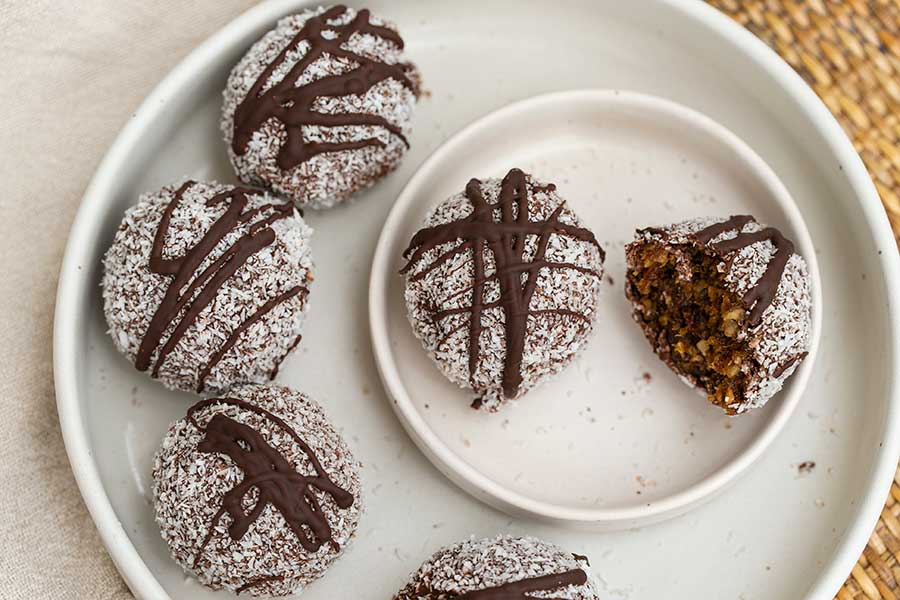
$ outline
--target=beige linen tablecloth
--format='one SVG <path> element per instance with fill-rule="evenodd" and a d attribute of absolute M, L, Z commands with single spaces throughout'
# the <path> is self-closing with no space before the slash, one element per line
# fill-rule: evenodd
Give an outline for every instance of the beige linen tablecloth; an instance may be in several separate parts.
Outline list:
<path fill-rule="evenodd" d="M 70 225 L 90 177 L 120 128 L 155 84 L 197 44 L 255 2 L 247 0 L 0 0 L 0 252 L 2 267 L 0 294 L 0 441 L 0 598 L 124 598 L 131 597 L 106 553 L 77 490 L 64 449 L 57 418 L 52 377 L 52 321 L 58 271 Z"/>

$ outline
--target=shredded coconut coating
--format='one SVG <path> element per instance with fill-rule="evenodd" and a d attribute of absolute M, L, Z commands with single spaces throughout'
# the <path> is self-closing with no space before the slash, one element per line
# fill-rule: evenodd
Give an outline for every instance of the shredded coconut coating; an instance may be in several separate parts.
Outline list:
<path fill-rule="evenodd" d="M 303 394 L 281 386 L 252 384 L 232 390 L 229 396 L 261 407 L 283 419 L 312 450 L 330 479 L 355 497 L 353 505 L 345 509 L 339 508 L 331 497 L 313 487 L 332 532 L 334 544 L 325 543 L 315 552 L 304 550 L 278 510 L 269 503 L 239 541 L 232 540 L 227 529 L 233 521 L 227 512 L 220 517 L 195 569 L 195 555 L 209 531 L 214 517 L 222 506 L 223 496 L 243 480 L 244 474 L 226 455 L 199 451 L 197 447 L 205 435 L 184 418 L 171 425 L 154 460 L 153 487 L 156 521 L 175 561 L 209 587 L 236 592 L 243 587 L 242 594 L 281 596 L 297 592 L 321 576 L 341 554 L 354 537 L 363 508 L 360 493 L 359 465 L 341 436 L 328 420 L 321 407 Z M 196 412 L 194 417 L 202 427 L 217 413 L 254 428 L 302 475 L 315 475 L 315 468 L 297 443 L 271 419 L 237 406 L 217 403 Z M 259 494 L 255 487 L 243 507 L 249 513 Z"/>
<path fill-rule="evenodd" d="M 225 90 L 221 127 L 233 167 L 241 181 L 269 188 L 293 200 L 298 206 L 319 209 L 328 208 L 346 200 L 357 191 L 370 187 L 397 167 L 408 149 L 403 140 L 381 127 L 362 125 L 331 127 L 307 125 L 302 127 L 304 140 L 314 142 L 355 142 L 375 137 L 384 143 L 383 147 L 374 146 L 319 154 L 285 172 L 278 166 L 276 159 L 286 138 L 284 124 L 272 117 L 254 134 L 244 154 L 233 152 L 234 116 L 236 109 L 265 70 L 292 41 L 309 18 L 322 14 L 328 8 L 320 7 L 280 19 L 275 28 L 255 43 L 230 73 Z M 404 135 L 409 137 L 420 77 L 414 67 L 406 73 L 415 86 L 413 90 L 407 89 L 401 82 L 391 78 L 376 84 L 363 95 L 350 95 L 317 99 L 312 109 L 327 114 L 365 113 L 382 117 L 401 128 Z M 406 63 L 403 51 L 392 42 L 374 35 L 354 33 L 341 47 L 358 55 L 390 64 Z M 307 67 L 296 83 L 296 88 L 329 76 L 345 73 L 357 67 L 358 63 L 326 54 Z M 279 83 L 310 49 L 305 41 L 273 72 L 263 91 Z M 342 16 L 328 24 L 341 25 L 351 22 L 357 12 L 349 7 Z M 395 29 L 391 24 L 372 15 L 371 23 Z"/>
<path fill-rule="evenodd" d="M 310 252 L 311 230 L 295 210 L 293 215 L 272 224 L 276 237 L 274 242 L 249 258 L 219 289 L 213 301 L 205 307 L 162 363 L 158 379 L 168 388 L 194 392 L 199 388 L 202 371 L 235 330 L 268 301 L 296 286 L 307 288 L 313 279 Z M 179 186 L 175 185 L 141 197 L 136 205 L 128 209 L 104 260 L 103 294 L 105 314 L 114 345 L 133 363 L 143 338 L 174 277 L 151 272 L 149 261 L 154 240 L 163 214 Z M 308 302 L 306 293 L 300 293 L 278 305 L 242 333 L 235 344 L 212 369 L 204 381 L 204 390 L 215 395 L 239 383 L 268 381 L 301 334 Z M 187 188 L 172 215 L 163 253 L 164 258 L 180 257 L 199 242 L 226 209 L 224 205 L 206 206 L 206 202 L 218 193 L 234 189 L 231 185 L 199 182 Z M 255 223 L 271 215 L 270 210 L 235 228 L 216 246 L 195 272 L 200 273 L 218 258 Z M 248 195 L 247 210 L 283 201 L 263 192 Z M 184 308 L 169 326 L 151 357 L 151 365 L 155 363 L 160 350 L 185 313 Z"/>
<path fill-rule="evenodd" d="M 460 241 L 440 245 L 424 254 L 406 276 L 405 299 L 413 331 L 444 375 L 459 386 L 473 390 L 481 399 L 480 409 L 495 412 L 511 400 L 503 395 L 502 383 L 506 352 L 505 311 L 499 306 L 483 310 L 478 363 L 474 376 L 470 376 L 469 359 L 470 313 L 465 312 L 439 319 L 432 318 L 437 311 L 472 306 L 472 288 L 475 282 L 472 250 L 460 253 L 415 281 L 415 276 L 430 267 L 439 256 L 458 246 Z M 548 313 L 528 316 L 521 372 L 523 379 L 515 399 L 564 368 L 584 346 L 593 328 L 602 286 L 603 260 L 600 250 L 591 243 L 556 233 L 550 235 L 546 255 L 547 262 L 572 264 L 594 272 L 588 273 L 570 268 L 546 267 L 540 270 L 536 289 L 529 307 L 530 311 L 563 309 L 581 314 L 585 319 Z M 529 219 L 533 221 L 546 220 L 564 200 L 528 175 L 527 179 Z M 456 221 L 472 213 L 473 207 L 463 192 L 436 206 L 426 217 L 424 228 Z M 502 179 L 490 179 L 482 182 L 481 189 L 487 204 L 498 202 Z M 500 299 L 500 284 L 495 278 L 484 284 L 484 304 Z M 489 277 L 496 271 L 493 253 L 486 243 L 483 254 L 485 278 Z M 583 227 L 578 217 L 565 207 L 558 218 L 561 223 Z M 528 235 L 525 246 L 525 260 L 531 260 L 537 249 L 537 236 Z M 498 210 L 493 213 L 496 222 L 501 218 Z"/>
<path fill-rule="evenodd" d="M 809 351 L 812 322 L 811 284 L 806 261 L 795 252 L 788 260 L 773 300 L 763 313 L 759 324 L 741 329 L 738 339 L 747 341 L 753 360 L 742 363 L 742 372 L 749 376 L 744 402 L 732 406 L 733 413 L 740 414 L 762 406 L 780 390 L 803 360 L 796 360 L 776 378 L 775 373 L 779 367 L 789 362 L 796 356 Z M 632 256 L 631 249 L 648 242 L 655 242 L 664 246 L 671 252 L 679 253 L 680 248 L 684 248 L 685 265 L 689 264 L 686 250 L 697 248 L 707 249 L 718 242 L 736 237 L 739 233 L 756 232 L 766 227 L 752 220 L 739 230 L 728 231 L 712 239 L 706 244 L 700 244 L 692 235 L 727 218 L 706 216 L 663 227 L 638 231 L 634 242 L 625 249 L 630 269 Z M 759 281 L 777 250 L 769 239 L 749 245 L 728 255 L 718 264 L 727 289 L 741 297 Z M 693 387 L 702 388 L 697 380 L 690 375 L 678 373 L 684 382 Z M 639 314 L 643 307 L 632 301 L 635 320 L 640 323 Z M 689 268 L 679 275 L 690 279 Z M 759 367 L 752 370 L 754 364 Z"/>
<path fill-rule="evenodd" d="M 451 600 L 459 595 L 496 587 L 515 582 L 580 569 L 587 574 L 587 583 L 580 585 L 571 585 L 551 591 L 529 593 L 528 598 L 563 600 L 599 600 L 600 596 L 587 559 L 567 552 L 555 545 L 530 537 L 516 537 L 500 536 L 479 540 L 466 540 L 439 550 L 421 565 L 406 585 L 392 600 Z"/>

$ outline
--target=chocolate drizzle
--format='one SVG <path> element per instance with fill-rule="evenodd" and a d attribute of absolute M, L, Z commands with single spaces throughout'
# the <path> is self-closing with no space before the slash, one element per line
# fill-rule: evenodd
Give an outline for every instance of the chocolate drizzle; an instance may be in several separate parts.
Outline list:
<path fill-rule="evenodd" d="M 480 180 L 471 179 L 464 192 L 474 208 L 471 214 L 456 221 L 422 229 L 414 235 L 403 255 L 409 261 L 400 272 L 405 274 L 430 251 L 446 243 L 457 241 L 462 242 L 440 255 L 429 265 L 410 277 L 411 281 L 419 280 L 439 266 L 458 255 L 471 250 L 474 269 L 471 306 L 435 311 L 431 317 L 436 321 L 456 314 L 469 313 L 469 371 L 473 386 L 480 353 L 480 339 L 483 328 L 481 321 L 482 311 L 501 306 L 505 315 L 506 351 L 502 383 L 504 395 L 509 399 L 515 396 L 522 381 L 521 369 L 529 316 L 552 315 L 587 319 L 583 314 L 563 309 L 530 310 L 530 302 L 537 286 L 539 271 L 544 268 L 572 269 L 600 276 L 596 272 L 574 264 L 548 262 L 545 257 L 551 234 L 564 235 L 592 244 L 598 249 L 602 260 L 604 252 L 590 230 L 559 222 L 559 217 L 564 207 L 562 202 L 545 221 L 530 221 L 528 201 L 529 193 L 526 176 L 520 169 L 513 169 L 503 178 L 498 202 L 489 205 L 483 197 Z M 498 279 L 501 299 L 491 302 L 484 302 L 485 282 Z M 494 254 L 495 272 L 489 276 L 485 275 L 484 254 L 486 247 Z M 526 259 L 525 246 L 528 235 L 537 236 L 537 249 L 531 261 Z M 501 213 L 499 223 L 494 217 L 495 210 Z"/>
<path fill-rule="evenodd" d="M 583 562 L 589 566 L 590 566 L 590 561 L 588 557 L 587 556 L 575 553 L 572 553 L 572 556 L 576 561 Z"/>
<path fill-rule="evenodd" d="M 795 355 L 775 368 L 772 374 L 776 379 L 781 378 L 782 375 L 795 364 L 805 359 L 808 354 L 809 353 L 805 351 Z"/>
<path fill-rule="evenodd" d="M 713 239 L 724 233 L 734 230 L 740 231 L 745 225 L 751 222 L 755 222 L 754 217 L 747 215 L 735 215 L 724 221 L 713 224 L 693 234 L 693 237 L 702 244 L 707 244 Z M 663 229 L 651 228 L 648 230 L 657 233 L 664 233 Z"/>
<path fill-rule="evenodd" d="M 234 594 L 239 595 L 249 589 L 272 583 L 284 581 L 284 576 L 264 576 L 252 580 L 236 589 Z"/>
<path fill-rule="evenodd" d="M 458 600 L 530 600 L 534 592 L 548 592 L 557 590 L 564 587 L 575 585 L 584 585 L 587 581 L 586 573 L 581 569 L 575 569 L 562 573 L 526 579 L 483 590 L 466 593 L 458 597 Z M 563 599 L 546 596 L 541 596 L 545 600 L 561 600 Z"/>
<path fill-rule="evenodd" d="M 205 435 L 198 445 L 198 451 L 227 455 L 244 473 L 243 480 L 223 495 L 222 506 L 213 517 L 207 534 L 195 553 L 193 565 L 195 569 L 202 554 L 212 538 L 219 520 L 226 512 L 233 520 L 228 529 L 231 539 L 238 542 L 269 504 L 278 510 L 305 550 L 315 553 L 326 542 L 333 544 L 331 528 L 323 511 L 315 490 L 331 496 L 337 506 L 346 509 L 355 502 L 352 494 L 332 482 L 312 450 L 286 422 L 276 415 L 260 407 L 236 398 L 220 398 L 200 401 L 188 410 L 187 420 Z M 297 444 L 314 468 L 315 474 L 310 476 L 301 475 L 282 454 L 272 447 L 258 431 L 220 413 L 214 414 L 205 427 L 201 427 L 194 417 L 197 411 L 216 404 L 228 404 L 257 414 L 273 422 Z M 258 490 L 257 500 L 249 512 L 245 512 L 244 503 L 254 487 Z"/>
<path fill-rule="evenodd" d="M 775 247 L 776 251 L 759 280 L 751 288 L 746 291 L 742 299 L 745 305 L 750 309 L 749 324 L 754 326 L 759 324 L 766 309 L 773 301 L 787 263 L 794 251 L 794 244 L 782 235 L 776 228 L 768 227 L 752 232 L 741 232 L 744 226 L 756 220 L 751 216 L 745 215 L 736 215 L 723 222 L 717 223 L 695 233 L 694 238 L 700 243 L 706 245 L 723 233 L 734 230 L 738 231 L 737 236 L 711 244 L 712 249 L 724 256 L 759 242 L 768 241 Z"/>
<path fill-rule="evenodd" d="M 259 309 L 233 330 L 230 336 L 208 362 L 199 375 L 198 393 L 202 393 L 205 386 L 205 380 L 213 368 L 237 342 L 244 331 L 260 320 L 278 305 L 301 293 L 306 293 L 306 288 L 296 286 L 269 300 Z M 282 356 L 273 369 L 271 379 L 277 374 L 278 366 L 284 357 Z M 290 349 L 294 348 L 299 341 L 299 335 Z"/>
<path fill-rule="evenodd" d="M 164 248 L 172 216 L 184 194 L 196 182 L 188 181 L 178 189 L 164 211 L 155 236 L 149 260 L 149 268 L 155 274 L 172 277 L 168 287 L 145 332 L 135 359 L 135 367 L 144 372 L 150 368 L 153 352 L 160 348 L 152 365 L 152 375 L 156 378 L 166 358 L 206 307 L 213 301 L 222 285 L 255 254 L 275 241 L 275 233 L 270 224 L 293 215 L 293 206 L 288 203 L 269 203 L 247 211 L 248 200 L 247 195 L 255 192 L 251 189 L 238 187 L 216 194 L 205 203 L 209 207 L 227 205 L 224 214 L 216 220 L 200 241 L 179 258 L 163 258 Z M 299 294 L 306 294 L 306 288 L 297 286 L 271 300 L 234 329 L 231 335 L 200 372 L 197 392 L 203 391 L 205 380 L 213 368 L 236 343 L 243 332 L 277 306 Z M 243 235 L 201 272 L 197 273 L 198 269 L 222 241 L 236 229 L 248 222 L 252 222 Z M 174 324 L 174 329 L 163 344 L 163 334 Z M 270 215 L 252 223 L 254 218 L 260 217 L 271 210 Z"/>
<path fill-rule="evenodd" d="M 279 372 L 282 363 L 293 350 L 298 346 L 302 339 L 302 335 L 298 334 L 283 354 L 276 360 L 275 365 L 270 373 L 269 379 L 273 381 Z"/>
<path fill-rule="evenodd" d="M 500 586 L 458 594 L 442 592 L 427 588 L 414 590 L 413 597 L 431 600 L 533 600 L 535 593 L 560 591 L 564 587 L 583 585 L 587 582 L 587 575 L 584 570 L 577 568 L 558 574 L 553 574 L 525 579 L 505 584 Z M 542 600 L 564 600 L 560 597 L 541 595 Z"/>
<path fill-rule="evenodd" d="M 346 14 L 347 8 L 339 4 L 316 16 L 309 18 L 295 37 L 263 71 L 235 111 L 232 150 L 239 155 L 244 154 L 253 135 L 270 119 L 276 119 L 284 126 L 286 138 L 279 151 L 276 164 L 283 170 L 289 170 L 319 154 L 373 146 L 384 147 L 385 143 L 375 137 L 349 142 L 316 142 L 304 140 L 303 126 L 327 127 L 364 126 L 382 127 L 408 145 L 400 127 L 377 115 L 361 112 L 346 112 L 331 114 L 315 110 L 316 99 L 352 95 L 364 95 L 379 82 L 394 79 L 416 94 L 417 88 L 407 75 L 410 66 L 404 63 L 390 64 L 348 51 L 344 46 L 354 34 L 367 34 L 387 40 L 402 50 L 404 42 L 395 30 L 370 23 L 368 10 L 362 8 L 351 21 L 344 25 L 328 24 Z M 326 76 L 300 86 L 295 85 L 310 65 L 325 55 L 337 60 L 345 59 L 357 65 L 347 72 Z M 304 43 L 309 44 L 305 54 L 278 83 L 263 91 L 275 71 Z M 333 33 L 332 37 L 324 37 L 323 31 Z"/>

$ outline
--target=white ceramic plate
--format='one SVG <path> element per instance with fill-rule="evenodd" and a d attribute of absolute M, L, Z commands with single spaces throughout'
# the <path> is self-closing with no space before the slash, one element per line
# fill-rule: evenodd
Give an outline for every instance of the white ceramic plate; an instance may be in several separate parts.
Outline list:
<path fill-rule="evenodd" d="M 490 536 L 500 531 L 540 535 L 591 557 L 612 599 L 701 598 L 830 599 L 852 568 L 879 514 L 898 459 L 898 363 L 900 264 L 881 205 L 857 155 L 829 113 L 795 74 L 750 34 L 701 2 L 560 0 L 548 4 L 513 0 L 436 2 L 377 0 L 370 8 L 397 21 L 432 93 L 419 108 L 411 152 L 402 168 L 354 205 L 308 217 L 320 234 L 313 240 L 318 269 L 304 345 L 285 365 L 279 380 L 309 392 L 324 404 L 366 466 L 364 473 L 368 510 L 355 543 L 327 576 L 304 593 L 304 599 L 389 598 L 429 551 L 467 535 Z M 671 99 L 712 117 L 746 141 L 777 172 L 802 212 L 818 253 L 826 311 L 818 359 L 803 399 L 788 424 L 754 468 L 718 498 L 683 517 L 638 530 L 604 534 L 569 532 L 527 519 L 511 519 L 461 493 L 424 459 L 403 431 L 383 394 L 369 346 L 366 289 L 373 250 L 389 207 L 420 162 L 453 131 L 500 106 L 545 92 L 588 87 L 630 89 Z M 147 492 L 151 457 L 169 421 L 183 415 L 192 396 L 168 393 L 117 355 L 106 336 L 99 297 L 100 260 L 124 211 L 141 192 L 183 176 L 232 178 L 217 128 L 221 92 L 228 71 L 250 44 L 281 16 L 303 5 L 295 0 L 262 3 L 202 45 L 161 83 L 122 132 L 98 170 L 75 221 L 61 273 L 54 339 L 55 380 L 62 427 L 75 476 L 103 539 L 127 581 L 140 598 L 222 598 L 193 584 L 170 560 L 153 522 Z M 810 459 L 818 465 L 809 475 L 798 477 L 797 464 Z"/>
<path fill-rule="evenodd" d="M 437 467 L 471 493 L 510 513 L 606 530 L 636 527 L 679 515 L 719 491 L 756 460 L 784 426 L 799 400 L 814 365 L 821 324 L 821 293 L 815 250 L 797 207 L 770 168 L 732 133 L 697 112 L 656 97 L 615 90 L 586 90 L 549 94 L 518 102 L 483 117 L 454 136 L 424 163 L 401 193 L 385 223 L 374 257 L 370 288 L 370 327 L 380 376 L 407 431 Z M 409 325 L 403 300 L 402 253 L 434 204 L 462 190 L 470 177 L 499 177 L 515 166 L 553 184 L 606 250 L 606 282 L 599 317 L 589 343 L 571 367 L 509 408 L 492 415 L 470 409 L 472 394 L 445 379 L 427 357 Z M 633 320 L 622 290 L 625 270 L 624 249 L 636 228 L 661 225 L 697 216 L 749 214 L 786 232 L 810 266 L 814 310 L 810 355 L 782 392 L 763 409 L 732 419 L 684 384 L 657 359 Z"/>

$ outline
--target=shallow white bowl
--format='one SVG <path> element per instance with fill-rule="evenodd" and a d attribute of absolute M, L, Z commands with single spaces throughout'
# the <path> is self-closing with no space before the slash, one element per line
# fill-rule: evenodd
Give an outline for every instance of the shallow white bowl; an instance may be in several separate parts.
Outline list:
<path fill-rule="evenodd" d="M 590 557 L 611 598 L 765 598 L 769 600 L 831 599 L 856 561 L 881 510 L 898 458 L 900 261 L 880 202 L 859 158 L 825 107 L 792 71 L 751 34 L 701 2 L 592 0 L 423 2 L 374 0 L 369 7 L 396 20 L 432 94 L 418 107 L 411 153 L 399 171 L 347 208 L 307 216 L 319 233 L 312 242 L 318 268 L 303 345 L 285 364 L 278 379 L 312 394 L 343 428 L 356 455 L 363 459 L 368 512 L 354 544 L 323 580 L 304 592 L 304 600 L 357 597 L 352 590 L 366 589 L 366 598 L 388 598 L 431 550 L 469 535 L 488 536 L 501 531 L 542 536 Z M 773 168 L 799 206 L 817 248 L 825 307 L 820 352 L 799 408 L 754 468 L 717 498 L 684 516 L 642 529 L 603 534 L 566 531 L 528 519 L 511 519 L 462 493 L 425 460 L 405 434 L 383 394 L 370 348 L 366 291 L 373 249 L 389 208 L 419 163 L 453 131 L 505 104 L 546 92 L 587 87 L 630 89 L 669 98 L 708 115 L 741 137 Z M 228 71 L 250 44 L 281 16 L 304 6 L 299 0 L 264 2 L 209 39 L 172 71 L 136 112 L 98 169 L 73 225 L 60 278 L 54 336 L 54 369 L 61 425 L 76 479 L 105 544 L 132 590 L 141 598 L 227 598 L 199 587 L 171 561 L 153 520 L 147 493 L 151 458 L 169 422 L 183 415 L 193 396 L 168 393 L 117 355 L 106 335 L 99 298 L 100 260 L 126 207 L 134 203 L 138 194 L 187 175 L 233 180 L 217 127 L 222 90 Z M 798 478 L 796 465 L 810 459 L 818 464 L 811 474 Z"/>
<path fill-rule="evenodd" d="M 761 158 L 725 128 L 697 112 L 661 98 L 617 90 L 578 90 L 544 95 L 511 104 L 474 122 L 450 139 L 424 162 L 399 196 L 384 225 L 371 270 L 369 315 L 374 353 L 383 382 L 398 415 L 414 441 L 439 469 L 471 494 L 508 513 L 601 530 L 627 529 L 677 516 L 713 496 L 750 466 L 777 436 L 798 403 L 813 368 L 821 330 L 822 298 L 816 255 L 805 224 L 787 190 Z M 471 410 L 472 393 L 446 380 L 428 358 L 408 324 L 403 296 L 402 252 L 432 206 L 463 189 L 469 178 L 502 177 L 511 167 L 520 167 L 543 183 L 551 183 L 606 249 L 606 282 L 599 317 L 589 343 L 570 368 L 495 415 Z M 810 354 L 780 393 L 763 409 L 730 419 L 658 362 L 634 321 L 624 294 L 624 248 L 637 228 L 662 225 L 697 216 L 749 214 L 784 231 L 808 262 L 814 310 Z"/>

